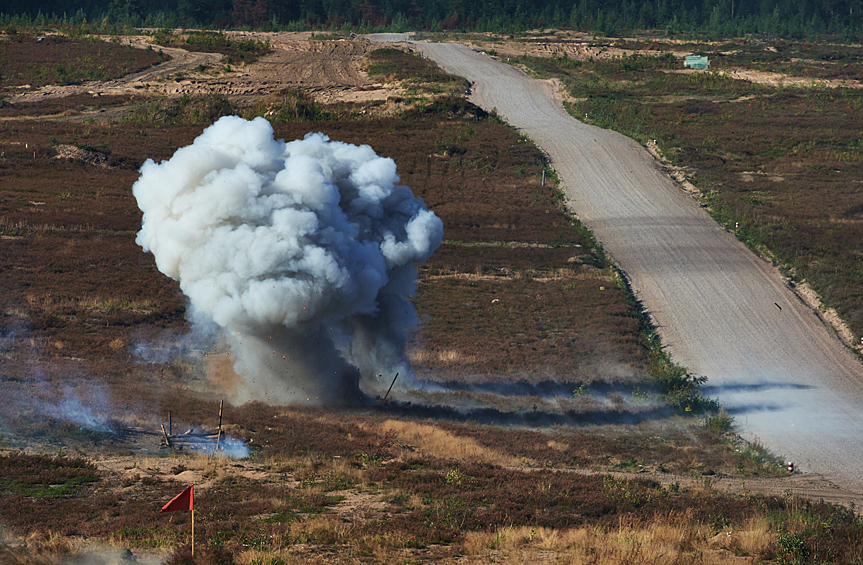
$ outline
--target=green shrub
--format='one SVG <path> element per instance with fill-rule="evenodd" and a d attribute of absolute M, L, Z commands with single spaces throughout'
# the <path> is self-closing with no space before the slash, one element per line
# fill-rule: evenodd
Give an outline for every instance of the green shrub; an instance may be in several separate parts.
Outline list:
<path fill-rule="evenodd" d="M 245 117 L 249 119 L 260 116 L 265 118 L 274 123 L 282 123 L 329 120 L 334 119 L 334 115 L 317 102 L 304 93 L 295 89 L 281 91 L 276 102 L 258 104 L 245 113 Z"/>
<path fill-rule="evenodd" d="M 718 413 L 711 415 L 705 417 L 704 422 L 705 427 L 712 430 L 723 433 L 731 430 L 734 423 L 734 418 L 728 414 L 724 407 Z"/>
<path fill-rule="evenodd" d="M 801 537 L 796 534 L 782 533 L 778 539 L 778 544 L 783 552 L 790 558 L 790 563 L 797 564 L 803 563 L 808 555 L 808 550 L 804 541 Z"/>
<path fill-rule="evenodd" d="M 156 122 L 174 124 L 209 124 L 226 115 L 233 115 L 236 111 L 236 106 L 225 97 L 221 95 L 215 94 L 194 97 L 189 94 L 185 94 L 177 99 L 167 99 L 143 103 L 134 108 L 123 120 L 129 122 Z"/>

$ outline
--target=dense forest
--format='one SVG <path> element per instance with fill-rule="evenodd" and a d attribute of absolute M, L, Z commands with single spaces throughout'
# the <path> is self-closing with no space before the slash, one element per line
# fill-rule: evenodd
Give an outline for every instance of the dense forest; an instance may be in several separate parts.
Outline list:
<path fill-rule="evenodd" d="M 610 36 L 633 30 L 656 29 L 669 33 L 704 33 L 716 36 L 734 36 L 757 33 L 799 38 L 830 35 L 847 42 L 863 38 L 863 0 L 499 0 L 304 0 L 4 0 L 0 15 L 0 25 L 57 24 L 110 26 L 244 28 L 271 30 L 359 30 L 364 31 L 463 30 L 516 32 L 545 27 L 584 30 Z"/>

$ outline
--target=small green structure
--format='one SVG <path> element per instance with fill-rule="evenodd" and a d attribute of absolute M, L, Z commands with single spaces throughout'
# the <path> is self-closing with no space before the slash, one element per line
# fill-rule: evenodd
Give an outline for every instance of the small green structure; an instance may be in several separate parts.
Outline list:
<path fill-rule="evenodd" d="M 701 56 L 696 56 L 692 55 L 685 57 L 684 66 L 695 69 L 707 69 L 709 65 L 709 61 L 707 57 Z"/>

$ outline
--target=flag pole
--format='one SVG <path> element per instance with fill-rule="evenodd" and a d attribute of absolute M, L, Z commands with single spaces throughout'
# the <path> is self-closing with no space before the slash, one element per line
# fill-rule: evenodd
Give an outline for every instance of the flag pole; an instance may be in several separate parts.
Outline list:
<path fill-rule="evenodd" d="M 194 506 L 193 501 L 194 497 L 193 490 L 195 485 L 190 485 L 161 508 L 160 512 L 185 511 L 191 511 L 191 526 L 192 542 L 191 544 L 192 554 L 194 557 Z M 162 428 L 164 432 L 164 424 Z"/>

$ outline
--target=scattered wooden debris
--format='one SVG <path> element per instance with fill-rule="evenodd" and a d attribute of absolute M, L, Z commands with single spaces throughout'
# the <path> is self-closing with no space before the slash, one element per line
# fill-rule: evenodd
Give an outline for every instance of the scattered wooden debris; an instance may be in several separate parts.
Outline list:
<path fill-rule="evenodd" d="M 222 438 L 224 434 L 222 427 L 223 405 L 223 401 L 220 401 L 219 412 L 219 423 L 218 428 L 209 430 L 205 429 L 200 430 L 188 429 L 183 433 L 177 434 L 172 434 L 172 415 L 169 411 L 169 422 L 167 431 L 164 424 L 160 424 L 162 432 L 161 438 L 160 449 L 189 449 L 211 451 L 216 451 L 222 448 Z"/>
<path fill-rule="evenodd" d="M 380 403 L 385 405 L 387 401 L 388 396 L 394 385 L 399 375 L 397 372 L 387 392 L 383 398 L 383 399 L 378 395 L 376 396 L 376 400 Z"/>

